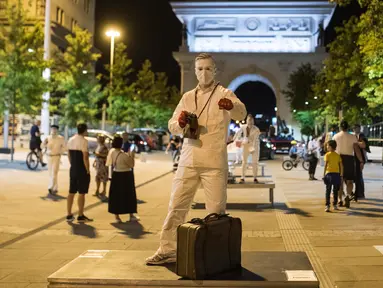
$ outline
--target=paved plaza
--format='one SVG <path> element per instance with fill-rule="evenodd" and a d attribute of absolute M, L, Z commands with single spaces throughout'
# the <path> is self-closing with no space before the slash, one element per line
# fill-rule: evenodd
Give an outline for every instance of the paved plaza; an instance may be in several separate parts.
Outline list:
<path fill-rule="evenodd" d="M 107 205 L 91 195 L 95 189 L 93 181 L 86 203 L 88 207 L 85 214 L 96 221 L 87 224 L 67 223 L 64 219 L 66 212 L 66 192 L 68 188 L 68 163 L 66 158 L 62 158 L 62 167 L 59 177 L 59 193 L 62 197 L 53 199 L 47 196 L 47 170 L 30 171 L 26 170 L 25 161 L 26 151 L 17 152 L 15 164 L 5 160 L 9 157 L 0 154 L 0 288 L 38 288 L 47 287 L 47 277 L 88 249 L 154 251 L 158 248 L 159 232 L 166 215 L 172 178 L 170 156 L 159 152 L 148 155 L 146 163 L 137 159 L 135 173 L 141 222 L 116 224 L 113 216 L 107 212 Z M 354 288 L 366 287 L 371 288 L 383 288 L 383 168 L 381 164 L 371 163 L 367 165 L 365 170 L 366 200 L 351 204 L 351 208 L 329 213 L 324 213 L 324 184 L 320 181 L 310 182 L 306 171 L 300 168 L 287 172 L 282 170 L 281 158 L 273 161 L 267 161 L 265 181 L 274 180 L 276 184 L 274 210 L 268 202 L 268 190 L 253 190 L 241 189 L 228 191 L 228 213 L 243 220 L 243 234 L 242 251 L 302 251 L 306 252 L 323 287 Z M 191 212 L 188 218 L 205 216 L 203 191 L 199 191 L 195 198 L 197 205 Z M 323 172 L 323 168 L 319 166 L 317 172 L 318 179 Z"/>

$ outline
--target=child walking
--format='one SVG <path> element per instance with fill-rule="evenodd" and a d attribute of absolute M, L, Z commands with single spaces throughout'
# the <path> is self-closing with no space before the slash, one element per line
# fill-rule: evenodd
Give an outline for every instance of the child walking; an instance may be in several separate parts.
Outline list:
<path fill-rule="evenodd" d="M 324 182 L 326 186 L 326 204 L 325 211 L 330 213 L 330 201 L 331 189 L 333 189 L 333 206 L 334 210 L 338 210 L 337 203 L 338 198 L 338 194 L 340 187 L 341 181 L 341 177 L 343 177 L 343 168 L 342 161 L 340 155 L 335 152 L 337 145 L 336 141 L 330 140 L 327 144 L 327 151 L 330 151 L 325 154 L 324 161 L 325 161 L 324 176 Z"/>

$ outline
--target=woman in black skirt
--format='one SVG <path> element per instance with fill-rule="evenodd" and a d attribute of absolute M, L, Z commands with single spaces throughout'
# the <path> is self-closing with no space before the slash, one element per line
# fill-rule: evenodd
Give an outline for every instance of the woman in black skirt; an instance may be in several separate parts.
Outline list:
<path fill-rule="evenodd" d="M 133 175 L 132 170 L 134 166 L 134 152 L 125 152 L 121 150 L 123 139 L 119 136 L 115 136 L 112 143 L 112 148 L 109 152 L 106 165 L 112 167 L 112 177 L 110 186 L 109 199 L 108 212 L 114 214 L 117 222 L 121 223 L 122 221 L 119 215 L 122 214 L 130 214 L 130 221 L 138 221 L 139 217 L 134 215 L 137 211 L 137 201 Z"/>

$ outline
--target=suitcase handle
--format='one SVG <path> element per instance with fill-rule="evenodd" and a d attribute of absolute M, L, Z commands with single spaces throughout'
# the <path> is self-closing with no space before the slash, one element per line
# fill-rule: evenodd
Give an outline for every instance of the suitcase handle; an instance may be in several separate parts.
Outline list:
<path fill-rule="evenodd" d="M 213 221 L 221 219 L 223 217 L 225 217 L 229 215 L 230 214 L 224 214 L 212 213 L 208 215 L 204 218 L 204 222 L 207 223 L 211 221 Z"/>

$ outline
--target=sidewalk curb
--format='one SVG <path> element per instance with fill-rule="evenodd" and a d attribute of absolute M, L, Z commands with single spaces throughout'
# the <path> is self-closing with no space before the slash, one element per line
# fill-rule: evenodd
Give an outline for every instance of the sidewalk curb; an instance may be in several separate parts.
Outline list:
<path fill-rule="evenodd" d="M 65 216 L 51 222 L 27 232 L 20 235 L 12 239 L 7 241 L 0 244 L 0 249 L 2 249 L 19 241 L 29 237 L 55 225 L 60 223 L 61 222 L 66 221 L 66 216 Z M 173 173 L 173 170 L 172 170 L 158 176 L 148 180 L 136 186 L 136 188 L 139 188 L 151 183 L 164 177 L 168 175 Z M 87 211 L 100 205 L 105 204 L 105 202 L 100 201 L 89 205 L 84 208 L 84 211 Z M 73 213 L 75 215 L 79 211 L 75 211 L 77 212 Z"/>

